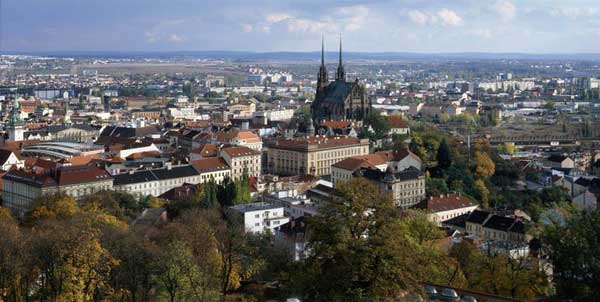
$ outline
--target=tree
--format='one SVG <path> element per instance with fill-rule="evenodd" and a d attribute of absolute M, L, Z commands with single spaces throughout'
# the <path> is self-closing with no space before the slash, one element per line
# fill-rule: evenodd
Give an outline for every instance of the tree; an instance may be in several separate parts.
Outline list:
<path fill-rule="evenodd" d="M 463 240 L 462 242 L 454 245 L 449 254 L 456 259 L 467 281 L 466 287 L 469 289 L 483 291 L 493 294 L 511 297 L 525 301 L 529 301 L 538 296 L 548 294 L 549 285 L 546 276 L 537 266 L 535 260 L 524 257 L 517 259 L 513 259 L 505 255 L 499 254 L 483 254 L 471 243 Z"/>
<path fill-rule="evenodd" d="M 477 199 L 481 201 L 481 206 L 484 208 L 489 208 L 489 195 L 490 193 L 484 181 L 480 179 L 479 179 L 474 182 L 475 187 L 475 190 Z"/>
<path fill-rule="evenodd" d="M 474 156 L 475 164 L 475 176 L 482 178 L 488 178 L 495 174 L 495 165 L 491 158 L 489 157 L 487 153 L 476 151 Z"/>
<path fill-rule="evenodd" d="M 338 193 L 332 200 L 324 204 L 320 213 L 309 221 L 311 236 L 309 247 L 312 252 L 306 263 L 303 292 L 308 301 L 378 301 L 396 298 L 407 293 L 419 290 L 423 281 L 437 281 L 440 274 L 436 268 L 444 261 L 433 244 L 423 244 L 436 237 L 436 227 L 426 221 L 411 222 L 412 216 L 402 217 L 389 196 L 383 195 L 375 185 L 361 178 L 356 178 L 340 186 Z"/>
<path fill-rule="evenodd" d="M 373 139 L 377 140 L 382 138 L 388 134 L 390 130 L 390 123 L 386 117 L 381 115 L 380 111 L 370 111 L 365 120 L 365 124 L 371 126 L 374 132 Z"/>
<path fill-rule="evenodd" d="M 71 219 L 73 220 L 42 221 L 33 231 L 29 255 L 32 269 L 37 274 L 34 296 L 41 301 L 85 301 L 110 300 L 114 293 L 113 289 L 108 282 L 111 270 L 119 263 L 100 243 L 100 231 L 86 221 Z"/>
<path fill-rule="evenodd" d="M 548 255 L 553 266 L 554 278 L 558 296 L 578 301 L 600 301 L 600 266 L 600 240 L 600 210 L 595 211 L 578 213 L 563 223 L 558 222 L 547 226 L 543 234 L 542 239 L 544 250 Z"/>
<path fill-rule="evenodd" d="M 445 170 L 449 168 L 452 164 L 452 157 L 450 148 L 446 139 L 444 138 L 441 142 L 438 148 L 437 153 L 437 159 L 438 167 L 443 170 Z"/>
<path fill-rule="evenodd" d="M 191 301 L 192 291 L 193 286 L 189 281 L 190 278 L 195 279 L 198 273 L 198 269 L 193 261 L 191 249 L 182 241 L 176 240 L 168 243 L 162 250 L 162 254 L 159 259 L 159 265 L 158 281 L 164 291 L 170 302 L 181 301 Z"/>
<path fill-rule="evenodd" d="M 56 195 L 43 196 L 35 200 L 33 204 L 33 210 L 28 215 L 28 221 L 35 221 L 47 219 L 67 219 L 73 217 L 81 211 L 75 199 L 69 195 L 59 194 L 54 194 Z"/>

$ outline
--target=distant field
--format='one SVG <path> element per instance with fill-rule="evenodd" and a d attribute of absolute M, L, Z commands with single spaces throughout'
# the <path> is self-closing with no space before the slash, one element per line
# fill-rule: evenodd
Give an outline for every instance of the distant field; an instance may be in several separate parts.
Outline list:
<path fill-rule="evenodd" d="M 185 74 L 204 73 L 209 73 L 215 75 L 242 75 L 243 73 L 233 67 L 220 66 L 214 65 L 190 64 L 183 64 L 171 63 L 167 64 L 147 63 L 115 63 L 111 64 L 77 65 L 72 67 L 72 72 L 80 72 L 83 70 L 96 70 L 100 73 L 117 75 L 134 73 L 141 74 L 152 74 L 161 73 L 168 74 L 181 73 Z"/>

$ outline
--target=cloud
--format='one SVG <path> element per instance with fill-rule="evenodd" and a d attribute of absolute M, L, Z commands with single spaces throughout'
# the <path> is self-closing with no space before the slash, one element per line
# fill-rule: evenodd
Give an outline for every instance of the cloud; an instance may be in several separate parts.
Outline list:
<path fill-rule="evenodd" d="M 510 1 L 504 0 L 506 1 L 498 1 L 494 6 L 494 8 L 503 20 L 509 20 L 513 19 L 516 15 L 516 8 L 514 4 Z"/>
<path fill-rule="evenodd" d="M 430 17 L 424 13 L 418 10 L 412 10 L 408 12 L 408 15 L 411 21 L 415 23 L 420 25 L 424 25 L 429 21 Z"/>
<path fill-rule="evenodd" d="M 419 25 L 438 25 L 446 27 L 450 26 L 451 27 L 458 26 L 462 24 L 463 20 L 455 11 L 448 9 L 444 8 L 434 13 L 430 13 L 417 10 L 411 10 L 408 12 L 408 16 L 411 21 Z"/>
<path fill-rule="evenodd" d="M 170 34 L 167 39 L 168 42 L 175 43 L 181 43 L 186 41 L 187 39 L 184 37 L 180 35 L 176 34 Z"/>
<path fill-rule="evenodd" d="M 576 19 L 580 17 L 588 17 L 596 15 L 600 13 L 600 8 L 596 7 L 587 7 L 583 8 L 579 7 L 564 7 L 562 8 L 554 8 L 550 10 L 550 15 L 557 17 L 565 17 L 569 18 Z"/>
<path fill-rule="evenodd" d="M 463 20 L 462 19 L 455 11 L 448 9 L 443 9 L 437 12 L 437 16 L 438 16 L 442 24 L 446 26 L 457 26 L 461 24 Z"/>
<path fill-rule="evenodd" d="M 184 29 L 186 25 L 192 22 L 194 20 L 174 19 L 168 19 L 157 23 L 148 30 L 144 32 L 145 41 L 148 43 L 166 42 L 173 43 L 182 43 L 188 40 L 182 35 L 177 33 Z"/>
<path fill-rule="evenodd" d="M 268 33 L 275 29 L 284 30 L 291 33 L 311 33 L 334 32 L 346 31 L 348 32 L 357 31 L 363 29 L 370 13 L 369 7 L 361 5 L 354 6 L 344 6 L 334 9 L 330 15 L 324 15 L 319 18 L 311 18 L 292 14 L 285 12 L 275 12 L 269 13 L 255 23 L 244 23 L 240 24 L 244 32 L 259 32 Z"/>

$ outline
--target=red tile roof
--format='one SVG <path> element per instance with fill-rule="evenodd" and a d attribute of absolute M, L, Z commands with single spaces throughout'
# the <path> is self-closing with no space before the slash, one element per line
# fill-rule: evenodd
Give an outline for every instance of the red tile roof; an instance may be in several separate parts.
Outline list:
<path fill-rule="evenodd" d="M 97 167 L 93 166 L 77 166 L 73 167 L 64 167 L 58 170 L 57 176 L 59 185 L 67 185 L 107 180 L 111 178 L 110 174 L 106 171 Z"/>
<path fill-rule="evenodd" d="M 349 127 L 352 125 L 352 121 L 336 121 L 333 120 L 329 121 L 324 121 L 320 124 L 325 127 L 330 127 L 333 129 L 344 129 Z"/>
<path fill-rule="evenodd" d="M 386 161 L 398 161 L 403 159 L 409 156 L 420 162 L 421 162 L 421 160 L 417 155 L 406 149 L 402 149 L 398 150 L 389 150 L 376 152 L 375 154 L 379 154 L 383 156 L 388 160 Z"/>
<path fill-rule="evenodd" d="M 375 168 L 379 165 L 386 164 L 387 160 L 384 155 L 378 154 L 368 154 L 370 155 L 358 156 L 350 157 L 336 163 L 331 166 L 338 168 L 350 171 L 355 171 L 361 168 Z"/>
<path fill-rule="evenodd" d="M 465 196 L 455 192 L 456 193 L 445 194 L 443 195 L 431 196 L 427 199 L 421 202 L 418 207 L 434 213 L 459 209 L 474 206 L 471 200 Z"/>
<path fill-rule="evenodd" d="M 218 156 L 218 146 L 214 144 L 206 144 L 201 147 L 191 150 L 190 153 L 198 154 L 202 156 L 203 157 L 214 157 Z"/>
<path fill-rule="evenodd" d="M 230 147 L 224 148 L 221 150 L 226 153 L 231 157 L 232 157 L 253 156 L 262 154 L 260 152 L 243 146 L 238 146 L 234 147 Z"/>
<path fill-rule="evenodd" d="M 287 139 L 281 139 L 277 141 L 275 145 L 269 146 L 277 149 L 287 149 L 306 150 L 310 147 L 315 147 L 319 149 L 336 148 L 342 148 L 350 146 L 357 146 L 362 144 L 361 139 L 349 137 L 333 137 L 313 136 L 308 137 L 297 138 Z"/>
<path fill-rule="evenodd" d="M 226 170 L 230 169 L 230 168 L 226 162 L 221 158 L 215 158 L 206 158 L 194 161 L 191 162 L 192 166 L 200 173 L 206 173 L 210 172 Z"/>
<path fill-rule="evenodd" d="M 388 121 L 389 123 L 391 128 L 408 128 L 409 125 L 407 121 L 403 120 L 400 116 L 390 116 L 388 117 Z"/>

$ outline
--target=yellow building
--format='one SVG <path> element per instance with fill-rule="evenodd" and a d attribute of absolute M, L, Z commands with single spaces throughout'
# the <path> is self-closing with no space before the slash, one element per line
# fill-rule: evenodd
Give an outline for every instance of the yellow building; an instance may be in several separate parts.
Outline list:
<path fill-rule="evenodd" d="M 311 136 L 307 137 L 288 139 L 281 139 L 269 145 L 267 156 L 269 172 L 278 175 L 310 175 L 319 176 L 331 174 L 331 166 L 336 163 L 349 157 L 360 155 L 365 155 L 369 153 L 369 140 L 349 137 L 335 137 Z"/>

